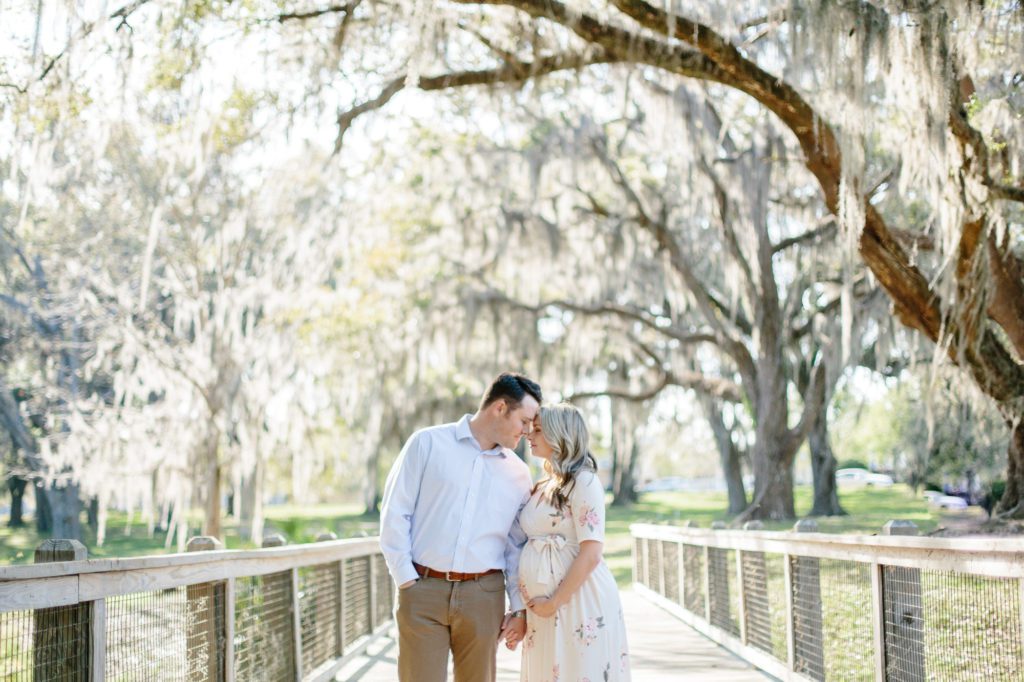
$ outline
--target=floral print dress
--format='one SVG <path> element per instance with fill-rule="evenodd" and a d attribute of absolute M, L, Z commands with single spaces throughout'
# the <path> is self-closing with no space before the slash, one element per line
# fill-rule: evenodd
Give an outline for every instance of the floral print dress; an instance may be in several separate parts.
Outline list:
<path fill-rule="evenodd" d="M 621 682 L 630 680 L 626 631 L 618 588 L 606 563 L 602 560 L 580 588 L 552 618 L 542 618 L 528 611 L 526 636 L 523 641 L 522 682 Z M 555 510 L 543 489 L 536 491 L 521 512 L 520 523 L 529 539 L 522 553 L 519 568 L 519 588 L 525 601 L 540 596 L 550 596 L 565 576 L 579 552 L 580 542 L 588 540 L 604 541 L 605 512 L 603 487 L 595 473 L 585 472 L 580 474 L 563 511 Z"/>

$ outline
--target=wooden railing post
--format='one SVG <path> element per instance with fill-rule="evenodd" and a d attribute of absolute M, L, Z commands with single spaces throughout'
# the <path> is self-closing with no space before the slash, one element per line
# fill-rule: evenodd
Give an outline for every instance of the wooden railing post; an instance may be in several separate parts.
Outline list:
<path fill-rule="evenodd" d="M 924 634 L 923 605 L 920 569 L 894 566 L 883 566 L 881 573 L 881 593 L 883 625 L 882 652 L 885 669 L 885 679 L 900 682 L 923 682 L 926 678 L 924 651 Z M 913 522 L 905 520 L 891 520 L 883 526 L 882 535 L 893 536 L 897 535 L 912 536 L 919 534 Z"/>
<path fill-rule="evenodd" d="M 661 596 L 666 596 L 665 583 L 666 585 L 665 574 L 664 547 L 664 541 L 657 541 L 656 553 L 658 564 L 658 582 L 657 586 L 658 592 Z"/>
<path fill-rule="evenodd" d="M 883 587 L 884 578 L 882 564 L 873 561 L 870 566 L 871 574 L 872 602 L 873 652 L 875 681 L 880 682 L 885 682 L 886 678 L 885 643 L 885 607 Z"/>
<path fill-rule="evenodd" d="M 633 583 L 638 585 L 639 581 L 640 572 L 639 559 L 639 538 L 634 535 L 631 535 L 631 550 Z"/>
<path fill-rule="evenodd" d="M 685 606 L 686 601 L 685 596 L 685 578 L 686 574 L 685 561 L 685 547 L 684 543 L 680 541 L 675 544 L 677 555 L 677 569 L 678 591 L 678 602 L 681 606 Z"/>
<path fill-rule="evenodd" d="M 342 559 L 337 566 L 339 590 L 338 608 L 339 618 L 339 630 L 337 647 L 339 656 L 344 655 L 346 644 L 346 635 L 348 618 L 348 614 L 346 606 L 346 595 L 347 585 L 345 567 L 346 560 Z"/>
<path fill-rule="evenodd" d="M 704 618 L 709 624 L 711 621 L 711 566 L 710 549 L 708 545 L 704 545 L 702 548 L 704 563 L 704 579 L 703 583 L 704 603 Z"/>
<path fill-rule="evenodd" d="M 794 620 L 794 609 L 793 596 L 794 592 L 793 567 L 793 556 L 787 552 L 783 557 L 783 575 L 785 591 L 786 629 L 787 669 L 791 671 L 795 670 L 795 643 Z"/>
<path fill-rule="evenodd" d="M 650 589 L 654 589 L 650 579 L 651 568 L 649 540 L 646 538 L 641 538 L 639 541 L 641 549 L 641 554 L 643 565 L 642 584 Z"/>
<path fill-rule="evenodd" d="M 91 679 L 91 662 L 97 657 L 93 647 L 94 634 L 97 627 L 105 628 L 105 610 L 102 605 L 96 610 L 92 603 L 88 602 L 75 605 L 38 609 L 34 613 L 33 650 L 33 679 L 42 682 L 86 682 Z M 34 563 L 81 561 L 87 559 L 87 549 L 77 540 L 49 539 L 41 543 L 35 551 Z"/>
<path fill-rule="evenodd" d="M 371 555 L 368 562 L 369 589 L 369 629 L 370 633 L 374 632 L 377 626 L 377 602 L 378 598 L 377 579 L 377 563 L 374 559 L 373 555 Z"/>
<path fill-rule="evenodd" d="M 221 637 L 227 641 L 226 630 L 225 586 L 223 582 L 209 582 L 186 586 L 187 620 L 187 667 L 190 681 L 199 682 L 219 682 L 227 677 L 223 666 L 228 656 L 220 647 Z M 222 549 L 224 545 L 217 539 L 206 535 L 190 538 L 186 546 L 186 552 L 210 551 Z"/>

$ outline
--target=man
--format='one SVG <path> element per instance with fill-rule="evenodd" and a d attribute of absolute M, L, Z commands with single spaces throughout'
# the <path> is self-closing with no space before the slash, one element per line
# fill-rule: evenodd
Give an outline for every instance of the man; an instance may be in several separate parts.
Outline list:
<path fill-rule="evenodd" d="M 489 386 L 476 413 L 454 423 L 426 428 L 411 435 L 388 476 L 382 502 L 380 543 L 390 572 L 398 587 L 399 673 L 400 682 L 446 682 L 449 650 L 454 656 L 455 682 L 494 682 L 496 674 L 496 647 L 503 637 L 512 649 L 525 635 L 525 609 L 517 587 L 519 555 L 526 539 L 517 521 L 520 509 L 529 498 L 532 485 L 529 469 L 512 451 L 524 435 L 529 435 L 542 398 L 540 386 L 520 374 L 502 373 Z M 510 611 L 505 613 L 504 590 L 509 595 Z"/>

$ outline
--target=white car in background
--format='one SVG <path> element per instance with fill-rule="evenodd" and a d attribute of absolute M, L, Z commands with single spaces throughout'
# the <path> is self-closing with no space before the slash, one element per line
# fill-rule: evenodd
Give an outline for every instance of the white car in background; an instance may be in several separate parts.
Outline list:
<path fill-rule="evenodd" d="M 966 509 L 969 505 L 962 497 L 943 495 L 934 500 L 933 504 L 943 509 Z"/>
<path fill-rule="evenodd" d="M 879 487 L 889 487 L 893 485 L 894 481 L 892 477 L 884 474 L 874 473 L 862 468 L 846 468 L 837 470 L 836 475 L 836 482 L 838 487 L 862 487 L 866 486 Z"/>
<path fill-rule="evenodd" d="M 943 509 L 966 509 L 969 505 L 963 498 L 956 496 L 946 495 L 938 491 L 928 490 L 923 493 L 923 496 L 930 505 Z"/>

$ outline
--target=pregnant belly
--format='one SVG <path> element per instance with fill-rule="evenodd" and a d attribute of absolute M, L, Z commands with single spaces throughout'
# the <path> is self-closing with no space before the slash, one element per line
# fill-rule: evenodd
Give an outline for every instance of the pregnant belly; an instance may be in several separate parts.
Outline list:
<path fill-rule="evenodd" d="M 527 543 L 521 555 L 519 566 L 519 586 L 523 597 L 527 600 L 537 597 L 551 595 L 566 575 L 574 557 L 574 549 L 565 544 L 565 540 L 560 536 L 543 536 L 539 538 L 531 538 Z"/>

